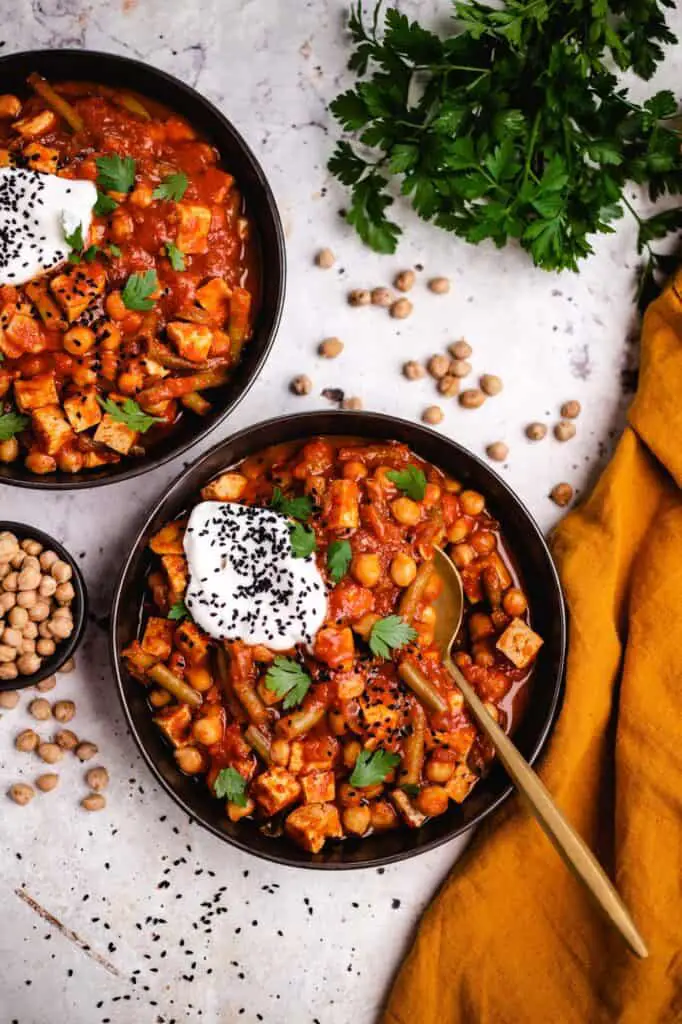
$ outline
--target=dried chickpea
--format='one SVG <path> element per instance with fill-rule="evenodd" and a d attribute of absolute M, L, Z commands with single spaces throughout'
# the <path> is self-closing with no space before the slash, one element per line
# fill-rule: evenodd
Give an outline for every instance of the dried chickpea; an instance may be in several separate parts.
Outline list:
<path fill-rule="evenodd" d="M 414 360 L 410 360 L 403 365 L 402 371 L 404 376 L 409 380 L 413 380 L 422 379 L 425 375 L 426 372 L 423 366 L 418 362 Z"/>
<path fill-rule="evenodd" d="M 31 639 L 22 638 L 21 645 L 18 649 L 20 655 L 34 655 L 36 648 L 36 644 L 35 640 Z M 31 674 L 30 672 L 25 674 Z"/>
<path fill-rule="evenodd" d="M 361 398 L 356 396 L 349 396 L 351 397 L 344 398 L 341 403 L 341 407 L 343 410 L 354 411 L 358 411 L 363 409 L 363 402 Z"/>
<path fill-rule="evenodd" d="M 485 498 L 478 492 L 468 489 L 461 492 L 459 496 L 460 506 L 464 514 L 470 516 L 478 516 L 483 510 L 485 506 Z"/>
<path fill-rule="evenodd" d="M 75 715 L 76 711 L 76 706 L 74 702 L 70 700 L 60 700 L 55 703 L 52 710 L 55 719 L 61 723 L 65 723 L 71 721 Z"/>
<path fill-rule="evenodd" d="M 390 315 L 396 319 L 404 319 L 410 316 L 413 311 L 413 305 L 408 299 L 402 298 L 393 302 L 389 308 Z"/>
<path fill-rule="evenodd" d="M 10 681 L 17 678 L 18 674 L 18 670 L 15 663 L 11 662 L 0 664 L 0 680 L 5 681 Z"/>
<path fill-rule="evenodd" d="M 68 638 L 73 631 L 73 624 L 71 620 L 63 617 L 54 617 L 48 622 L 48 626 L 51 636 L 58 640 L 62 640 Z M 61 671 L 70 671 L 62 666 Z"/>
<path fill-rule="evenodd" d="M 0 594 L 0 615 L 4 615 L 15 606 L 17 600 L 14 593 L 6 592 Z"/>
<path fill-rule="evenodd" d="M 43 773 L 36 780 L 36 786 L 43 792 L 49 792 L 53 790 L 58 786 L 60 777 L 55 773 Z"/>
<path fill-rule="evenodd" d="M 16 736 L 15 741 L 15 745 L 16 749 L 22 752 L 32 752 L 37 748 L 39 741 L 40 743 L 39 737 L 35 731 L 31 729 L 25 729 Z"/>
<path fill-rule="evenodd" d="M 8 575 L 11 570 L 11 568 L 8 562 L 0 562 L 0 582 Z"/>
<path fill-rule="evenodd" d="M 29 617 L 32 622 L 40 622 L 49 618 L 50 614 L 50 605 L 44 599 L 38 599 L 29 610 Z"/>
<path fill-rule="evenodd" d="M 449 800 L 447 793 L 444 788 L 436 785 L 432 785 L 423 788 L 420 792 L 415 801 L 418 809 L 424 814 L 430 817 L 437 816 L 445 812 L 448 808 Z"/>
<path fill-rule="evenodd" d="M 435 277 L 428 282 L 428 287 L 431 292 L 435 294 L 447 294 L 450 290 L 450 282 L 448 278 L 444 277 Z"/>
<path fill-rule="evenodd" d="M 394 517 L 401 525 L 410 526 L 414 526 L 421 520 L 421 509 L 418 503 L 407 497 L 400 497 L 391 502 L 391 510 Z"/>
<path fill-rule="evenodd" d="M 436 405 L 432 405 L 425 409 L 422 414 L 422 421 L 430 425 L 436 425 L 442 422 L 444 418 L 444 414 L 442 408 Z"/>
<path fill-rule="evenodd" d="M 530 440 L 535 442 L 544 439 L 547 433 L 547 428 L 545 424 L 538 422 L 533 422 L 528 425 L 525 430 L 526 437 Z"/>
<path fill-rule="evenodd" d="M 371 303 L 380 307 L 387 308 L 391 305 L 394 300 L 390 289 L 383 287 L 377 287 L 371 290 Z"/>
<path fill-rule="evenodd" d="M 204 766 L 204 758 L 198 748 L 191 746 L 186 746 L 175 750 L 174 756 L 180 770 L 187 774 L 196 774 L 202 771 Z M 79 747 L 76 752 L 78 756 Z"/>
<path fill-rule="evenodd" d="M 20 547 L 28 556 L 35 557 L 39 556 L 43 549 L 42 544 L 37 540 L 30 538 L 26 538 L 20 543 Z"/>
<path fill-rule="evenodd" d="M 560 507 L 564 507 L 569 504 L 573 497 L 574 492 L 572 486 L 565 481 L 554 486 L 550 493 L 551 500 Z"/>
<path fill-rule="evenodd" d="M 43 576 L 38 587 L 38 595 L 41 597 L 46 599 L 54 595 L 59 585 L 55 579 L 51 576 Z"/>
<path fill-rule="evenodd" d="M 28 676 L 33 675 L 40 670 L 41 663 L 41 659 L 33 652 L 26 650 L 26 645 L 34 644 L 33 640 L 24 640 L 22 646 L 24 652 L 17 660 L 17 667 L 20 674 Z"/>
<path fill-rule="evenodd" d="M 11 647 L 20 648 L 24 639 L 21 632 L 11 627 L 5 627 L 2 633 L 2 640 L 3 644 L 11 646 Z"/>
<path fill-rule="evenodd" d="M 51 575 L 56 579 L 57 583 L 64 583 L 72 579 L 73 572 L 71 567 L 67 562 L 57 559 L 50 568 Z"/>
<path fill-rule="evenodd" d="M 5 591 L 14 593 L 19 589 L 18 585 L 19 575 L 17 571 L 13 571 L 6 575 L 3 582 L 3 587 Z"/>
<path fill-rule="evenodd" d="M 14 554 L 10 560 L 10 563 L 13 569 L 19 570 L 27 557 L 26 553 L 22 548 Z"/>
<path fill-rule="evenodd" d="M 24 566 L 20 572 L 17 579 L 17 589 L 20 591 L 35 591 L 38 587 L 41 581 L 41 574 L 39 566 Z"/>
<path fill-rule="evenodd" d="M 41 638 L 35 642 L 35 651 L 41 658 L 50 657 L 56 652 L 56 644 L 52 639 Z"/>
<path fill-rule="evenodd" d="M 398 273 L 394 279 L 394 287 L 401 292 L 407 292 L 411 290 L 415 284 L 416 278 L 414 271 L 410 270 L 406 270 Z"/>
<path fill-rule="evenodd" d="M 26 783 L 14 783 L 9 790 L 9 795 L 12 800 L 19 805 L 23 806 L 30 802 L 36 794 L 33 787 Z"/>
<path fill-rule="evenodd" d="M 557 440 L 561 442 L 565 442 L 573 438 L 576 434 L 576 428 L 575 424 L 569 421 L 561 420 L 554 428 L 554 435 Z"/>
<path fill-rule="evenodd" d="M 461 406 L 467 409 L 474 409 L 478 408 L 484 404 L 486 397 L 484 393 L 479 389 L 468 389 L 459 394 L 459 402 Z"/>
<path fill-rule="evenodd" d="M 63 750 L 57 743 L 42 742 L 38 745 L 37 750 L 38 756 L 47 763 L 56 763 L 63 758 Z"/>
<path fill-rule="evenodd" d="M 562 404 L 560 411 L 562 418 L 571 419 L 575 419 L 580 415 L 581 409 L 581 405 L 579 401 L 575 400 L 570 400 Z"/>
<path fill-rule="evenodd" d="M 343 342 L 338 337 L 330 337 L 323 340 L 319 346 L 318 351 L 321 356 L 328 359 L 334 359 L 340 355 L 344 348 Z"/>
<path fill-rule="evenodd" d="M 106 798 L 101 793 L 90 793 L 81 800 L 81 807 L 90 812 L 94 812 L 104 809 L 106 805 Z"/>
<path fill-rule="evenodd" d="M 76 756 L 82 761 L 85 761 L 90 759 L 96 755 L 98 751 L 97 745 L 89 741 L 81 741 L 75 749 Z"/>
<path fill-rule="evenodd" d="M 454 359 L 459 360 L 466 360 L 470 358 L 473 352 L 471 345 L 463 339 L 461 339 L 448 346 L 448 350 Z"/>
<path fill-rule="evenodd" d="M 368 305 L 371 303 L 371 293 L 366 289 L 354 289 L 349 292 L 347 299 L 348 304 L 354 307 L 358 307 Z"/>
<path fill-rule="evenodd" d="M 49 571 L 54 564 L 59 560 L 58 556 L 53 550 L 43 551 L 39 558 L 39 562 L 42 569 L 45 572 Z"/>
<path fill-rule="evenodd" d="M 508 589 L 503 596 L 502 603 L 503 608 L 506 614 L 512 617 L 518 617 L 522 615 L 527 611 L 528 605 L 527 599 L 521 590 L 513 587 Z"/>
<path fill-rule="evenodd" d="M 7 710 L 11 710 L 15 708 L 19 701 L 19 695 L 18 691 L 8 690 L 10 691 L 0 691 L 0 708 Z"/>
<path fill-rule="evenodd" d="M 109 775 L 107 769 L 102 766 L 98 766 L 90 769 L 86 773 L 85 778 L 86 782 L 90 789 L 98 792 L 106 788 L 109 782 Z"/>
<path fill-rule="evenodd" d="M 56 684 L 56 676 L 53 675 L 46 678 L 37 684 L 36 688 L 41 692 L 48 692 L 55 688 Z"/>
<path fill-rule="evenodd" d="M 416 562 L 412 556 L 404 552 L 398 552 L 393 558 L 390 565 L 390 575 L 393 582 L 400 587 L 405 587 L 409 586 L 416 576 L 417 568 Z"/>
<path fill-rule="evenodd" d="M 364 835 L 370 827 L 371 821 L 371 811 L 369 805 L 362 805 L 358 806 L 351 806 L 344 808 L 342 818 L 344 829 L 351 834 L 360 835 Z"/>
<path fill-rule="evenodd" d="M 458 378 L 448 373 L 438 381 L 437 387 L 439 392 L 446 397 L 454 397 L 459 393 L 460 387 L 460 382 Z"/>
<path fill-rule="evenodd" d="M 28 710 L 31 715 L 38 720 L 48 720 L 52 714 L 52 710 L 48 701 L 44 698 L 36 698 L 31 701 L 28 707 Z"/>
<path fill-rule="evenodd" d="M 312 387 L 312 382 L 308 376 L 304 375 L 298 375 L 291 380 L 290 385 L 290 390 L 294 395 L 302 396 L 310 394 Z"/>
<path fill-rule="evenodd" d="M 455 359 L 450 362 L 448 370 L 449 374 L 458 378 L 463 378 L 470 374 L 472 368 L 470 363 L 465 360 Z"/>
<path fill-rule="evenodd" d="M 323 248 L 316 253 L 315 260 L 315 264 L 322 269 L 330 269 L 334 264 L 336 259 L 334 254 L 330 248 Z"/>
<path fill-rule="evenodd" d="M 213 717 L 208 717 L 204 716 L 196 720 L 192 727 L 192 734 L 195 740 L 205 746 L 211 746 L 219 742 L 222 736 L 222 725 L 220 719 Z"/>
<path fill-rule="evenodd" d="M 23 628 L 22 631 L 22 635 L 25 640 L 33 639 L 35 640 L 38 636 L 38 630 L 39 628 L 37 624 L 29 620 Z"/>
<path fill-rule="evenodd" d="M 16 603 L 20 608 L 28 610 L 30 619 L 30 611 L 35 607 L 39 600 L 38 595 L 36 591 L 22 591 L 17 594 L 16 599 Z"/>
<path fill-rule="evenodd" d="M 77 735 L 73 731 L 66 729 L 61 729 L 56 732 L 54 736 L 54 741 L 62 750 L 73 750 L 78 746 L 79 742 Z"/>
<path fill-rule="evenodd" d="M 435 354 L 428 360 L 427 369 L 430 375 L 437 380 L 447 376 L 450 365 L 450 361 L 449 357 L 443 354 Z"/>
<path fill-rule="evenodd" d="M 17 649 L 3 643 L 0 643 L 0 663 L 7 663 L 15 661 L 17 657 Z"/>
<path fill-rule="evenodd" d="M 8 621 L 11 627 L 22 631 L 29 621 L 27 609 L 19 607 L 13 607 L 9 612 L 8 617 Z"/>
<path fill-rule="evenodd" d="M 497 396 L 503 389 L 503 384 L 502 379 L 498 376 L 490 374 L 484 374 L 480 377 L 479 384 L 481 389 L 487 396 Z"/>
<path fill-rule="evenodd" d="M 72 657 L 66 660 L 63 665 L 57 670 L 60 674 L 67 674 L 72 672 L 75 668 L 75 659 Z M 72 632 L 73 627 L 71 627 Z"/>
<path fill-rule="evenodd" d="M 503 442 L 499 441 L 491 444 L 486 447 L 486 453 L 491 460 L 501 462 L 505 460 L 509 453 L 509 447 Z"/>
<path fill-rule="evenodd" d="M 19 543 L 15 535 L 6 530 L 0 533 L 0 561 L 7 561 L 15 555 L 19 549 Z"/>
<path fill-rule="evenodd" d="M 71 582 L 58 583 L 54 596 L 59 605 L 66 605 L 71 603 L 75 597 L 75 591 Z"/>

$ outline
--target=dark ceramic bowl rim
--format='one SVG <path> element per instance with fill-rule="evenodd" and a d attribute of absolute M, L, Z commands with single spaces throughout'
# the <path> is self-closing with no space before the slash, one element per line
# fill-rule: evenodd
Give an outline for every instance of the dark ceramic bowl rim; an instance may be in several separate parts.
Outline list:
<path fill-rule="evenodd" d="M 29 538 L 39 541 L 44 547 L 53 549 L 61 559 L 71 566 L 73 574 L 71 581 L 75 591 L 75 597 L 72 605 L 74 629 L 70 637 L 62 644 L 57 645 L 55 654 L 45 659 L 42 668 L 32 676 L 20 676 L 12 680 L 0 680 L 0 691 L 24 689 L 36 685 L 56 672 L 73 656 L 81 641 L 88 618 L 88 602 L 86 585 L 81 571 L 74 558 L 60 542 L 39 528 L 18 522 L 0 520 L 0 532 L 8 531 L 16 535 L 20 541 Z"/>
<path fill-rule="evenodd" d="M 351 862 L 301 861 L 275 850 L 273 841 L 273 852 L 254 848 L 239 835 L 228 835 L 206 820 L 181 796 L 161 772 L 139 733 L 125 694 L 121 657 L 116 644 L 117 628 L 124 586 L 129 567 L 144 540 L 149 525 L 161 507 L 182 489 L 189 474 L 196 472 L 222 448 L 248 437 L 251 432 L 284 422 L 296 422 L 301 428 L 297 436 L 302 439 L 320 434 L 314 427 L 321 414 L 320 410 L 298 414 L 291 414 L 260 421 L 238 431 L 219 442 L 206 452 L 191 466 L 183 470 L 167 488 L 149 511 L 129 550 L 116 585 L 112 602 L 109 651 L 119 697 L 128 726 L 140 752 L 157 781 L 189 817 L 220 839 L 251 855 L 285 866 L 317 870 L 348 870 L 383 866 L 405 860 L 436 848 L 478 826 L 506 801 L 515 790 L 511 782 L 471 821 L 425 843 L 417 848 Z M 509 501 L 514 503 L 525 517 L 533 535 L 533 540 L 543 551 L 558 598 L 560 643 L 552 694 L 545 721 L 534 743 L 528 762 L 533 765 L 542 752 L 556 721 L 562 695 L 567 639 L 565 602 L 558 574 L 543 534 L 524 503 L 497 473 L 462 445 L 425 427 L 392 415 L 379 413 L 338 411 L 334 414 L 324 413 L 327 418 L 333 415 L 349 425 L 342 433 L 354 434 L 353 424 L 389 424 L 419 440 L 435 435 L 453 449 L 458 458 L 471 461 L 496 481 Z"/>
<path fill-rule="evenodd" d="M 121 67 L 134 67 L 143 73 L 184 93 L 188 101 L 201 108 L 219 124 L 220 129 L 230 135 L 251 168 L 262 194 L 259 200 L 271 220 L 276 242 L 276 252 L 261 253 L 263 266 L 267 263 L 267 269 L 260 272 L 276 276 L 277 302 L 272 312 L 270 329 L 263 341 L 260 354 L 241 388 L 212 420 L 186 441 L 178 444 L 162 455 L 146 457 L 138 463 L 132 461 L 129 466 L 112 476 L 88 477 L 74 482 L 64 473 L 64 479 L 46 480 L 36 474 L 35 478 L 15 479 L 0 476 L 0 483 L 21 488 L 54 491 L 80 490 L 111 485 L 134 478 L 157 468 L 182 455 L 220 426 L 248 394 L 259 375 L 275 341 L 282 315 L 286 289 L 286 253 L 283 227 L 274 195 L 260 163 L 248 144 L 234 125 L 213 103 L 196 90 L 172 75 L 145 62 L 119 55 L 96 50 L 69 48 L 43 49 L 11 52 L 0 57 L 0 70 L 5 63 L 31 58 L 39 60 L 47 55 L 53 60 L 58 56 L 77 62 L 85 57 Z M 72 77 L 78 79 L 77 66 Z"/>

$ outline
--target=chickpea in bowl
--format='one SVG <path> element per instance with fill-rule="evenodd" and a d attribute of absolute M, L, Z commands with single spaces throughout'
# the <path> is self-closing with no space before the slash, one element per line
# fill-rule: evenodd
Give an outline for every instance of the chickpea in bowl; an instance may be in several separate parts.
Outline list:
<path fill-rule="evenodd" d="M 38 529 L 17 523 L 0 521 L 0 690 L 15 689 L 35 685 L 61 668 L 73 654 L 81 639 L 87 617 L 87 602 L 86 589 L 80 570 L 63 546 Z"/>

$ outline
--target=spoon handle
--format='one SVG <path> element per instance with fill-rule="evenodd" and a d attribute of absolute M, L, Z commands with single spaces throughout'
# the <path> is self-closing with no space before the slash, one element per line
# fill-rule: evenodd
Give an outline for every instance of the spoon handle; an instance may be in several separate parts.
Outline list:
<path fill-rule="evenodd" d="M 632 951 L 640 958 L 648 957 L 648 950 L 633 921 L 615 889 L 590 849 L 567 821 L 536 773 L 521 755 L 511 740 L 490 715 L 472 687 L 449 657 L 444 663 L 461 691 L 477 723 L 495 748 L 500 760 L 536 819 L 567 865 L 583 883 L 609 920 L 621 934 Z"/>

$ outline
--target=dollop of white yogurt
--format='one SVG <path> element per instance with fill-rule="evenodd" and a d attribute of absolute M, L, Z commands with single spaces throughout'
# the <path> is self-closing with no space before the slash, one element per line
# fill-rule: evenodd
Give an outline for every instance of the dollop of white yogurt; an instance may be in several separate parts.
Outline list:
<path fill-rule="evenodd" d="M 20 285 L 54 268 L 66 260 L 71 250 L 64 235 L 71 234 L 81 225 L 85 245 L 92 218 L 92 210 L 97 198 L 97 189 L 92 181 L 70 179 L 16 167 L 1 167 L 0 172 L 0 285 Z"/>
<path fill-rule="evenodd" d="M 197 505 L 191 513 L 184 539 L 190 577 L 184 603 L 198 626 L 214 638 L 222 640 L 240 639 L 249 645 L 263 644 L 276 651 L 289 649 L 300 643 L 310 644 L 325 619 L 327 608 L 326 587 L 313 555 L 303 558 L 293 556 L 290 539 L 290 519 L 270 509 L 207 500 Z"/>

